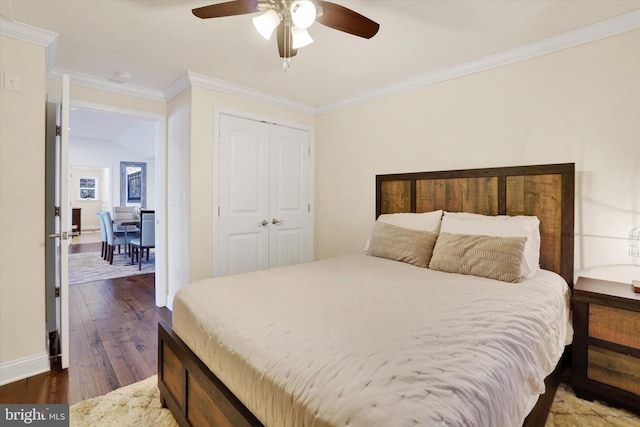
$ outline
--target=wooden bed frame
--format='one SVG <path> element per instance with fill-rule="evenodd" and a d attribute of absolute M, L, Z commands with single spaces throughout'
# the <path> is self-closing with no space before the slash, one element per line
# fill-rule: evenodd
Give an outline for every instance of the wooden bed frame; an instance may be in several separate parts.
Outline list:
<path fill-rule="evenodd" d="M 559 274 L 573 287 L 574 201 L 574 163 L 545 165 L 382 175 L 376 176 L 376 217 L 383 213 L 426 212 L 439 209 L 456 212 L 471 212 L 489 215 L 537 215 L 541 222 L 541 267 Z M 160 323 L 158 343 L 158 376 L 162 405 L 169 408 L 180 426 L 205 426 L 228 427 L 263 426 L 260 422 L 179 338 L 166 323 Z M 529 427 L 544 425 L 555 395 L 564 365 L 564 356 L 545 382 L 547 389 L 522 425 Z"/>

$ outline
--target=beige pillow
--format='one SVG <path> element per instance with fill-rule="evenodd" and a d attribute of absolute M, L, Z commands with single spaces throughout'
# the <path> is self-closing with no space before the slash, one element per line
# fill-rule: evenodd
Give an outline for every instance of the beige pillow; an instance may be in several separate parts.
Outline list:
<path fill-rule="evenodd" d="M 409 229 L 388 224 L 381 222 L 377 222 L 374 227 L 367 254 L 373 256 L 404 262 L 421 267 L 426 268 L 429 264 L 437 237 L 436 233 Z"/>
<path fill-rule="evenodd" d="M 429 265 L 430 269 L 447 272 L 471 275 L 509 282 L 518 282 L 520 278 L 520 267 L 527 237 L 493 237 L 487 236 L 440 233 Z"/>

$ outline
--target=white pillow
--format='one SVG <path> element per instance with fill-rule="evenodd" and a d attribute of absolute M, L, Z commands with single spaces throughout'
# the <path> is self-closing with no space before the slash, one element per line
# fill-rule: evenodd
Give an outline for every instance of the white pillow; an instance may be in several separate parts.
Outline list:
<path fill-rule="evenodd" d="M 499 237 L 527 237 L 521 267 L 521 277 L 530 278 L 539 270 L 540 242 L 539 219 L 535 216 L 489 216 L 477 214 L 444 212 L 440 231 L 453 234 L 479 235 Z"/>
<path fill-rule="evenodd" d="M 434 233 L 439 233 L 441 220 L 443 214 L 443 210 L 436 210 L 436 211 L 421 213 L 407 213 L 381 214 L 376 221 L 404 228 L 415 230 L 426 231 Z M 370 243 L 370 239 L 368 239 L 362 251 L 368 251 Z"/>

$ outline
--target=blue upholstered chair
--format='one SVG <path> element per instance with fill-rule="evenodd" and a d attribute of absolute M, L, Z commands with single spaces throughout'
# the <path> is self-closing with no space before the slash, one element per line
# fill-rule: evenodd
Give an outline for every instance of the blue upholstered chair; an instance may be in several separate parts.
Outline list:
<path fill-rule="evenodd" d="M 107 240 L 107 235 L 105 226 L 102 217 L 103 211 L 97 211 L 96 214 L 98 218 L 98 224 L 100 229 L 101 235 L 102 244 L 101 251 L 101 255 L 105 260 L 106 258 Z"/>
<path fill-rule="evenodd" d="M 135 238 L 135 235 L 130 235 L 126 236 L 118 234 L 114 232 L 113 223 L 111 216 L 109 212 L 103 212 L 101 216 L 102 216 L 104 226 L 105 226 L 107 238 L 107 255 L 106 259 L 108 260 L 110 264 L 113 264 L 114 251 L 116 246 L 125 245 L 125 247 L 130 244 L 131 240 Z M 126 256 L 126 250 L 125 253 Z M 126 257 L 125 260 L 126 263 Z"/>
<path fill-rule="evenodd" d="M 140 236 L 131 240 L 130 243 L 133 250 L 133 254 L 137 255 L 139 267 L 139 270 L 141 270 L 142 257 L 146 248 L 146 258 L 149 262 L 149 254 L 150 248 L 155 248 L 155 211 L 151 210 L 140 210 Z"/>

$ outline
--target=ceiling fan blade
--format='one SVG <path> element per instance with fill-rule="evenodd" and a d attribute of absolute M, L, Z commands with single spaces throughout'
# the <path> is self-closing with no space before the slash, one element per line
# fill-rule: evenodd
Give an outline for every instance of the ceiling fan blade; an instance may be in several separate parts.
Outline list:
<path fill-rule="evenodd" d="M 281 58 L 284 58 L 296 56 L 298 50 L 292 48 L 292 43 L 293 43 L 290 26 L 289 26 L 284 23 L 282 23 L 278 26 L 277 31 L 278 49 Z"/>
<path fill-rule="evenodd" d="M 204 19 L 230 16 L 257 12 L 257 0 L 234 0 L 193 9 L 192 12 L 195 16 Z"/>
<path fill-rule="evenodd" d="M 316 18 L 317 22 L 334 29 L 345 32 L 350 34 L 369 39 L 378 32 L 380 25 L 366 17 L 348 8 L 327 1 L 317 0 L 315 1 L 324 8 L 323 16 Z"/>

